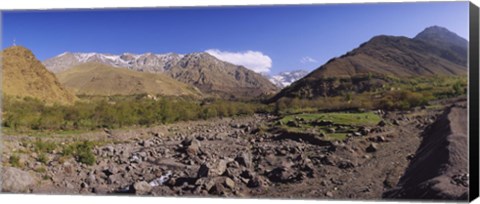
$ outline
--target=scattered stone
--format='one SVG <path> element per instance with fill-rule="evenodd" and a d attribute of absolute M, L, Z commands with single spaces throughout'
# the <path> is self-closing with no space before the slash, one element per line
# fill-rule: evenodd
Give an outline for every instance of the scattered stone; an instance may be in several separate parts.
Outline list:
<path fill-rule="evenodd" d="M 144 195 L 149 194 L 152 190 L 152 186 L 148 183 L 146 181 L 142 181 L 140 182 L 136 182 L 133 186 L 134 193 L 137 195 Z"/>
<path fill-rule="evenodd" d="M 325 193 L 325 196 L 329 197 L 333 197 L 333 193 L 330 191 L 329 191 Z"/>
<path fill-rule="evenodd" d="M 202 164 L 198 170 L 197 174 L 197 178 L 208 177 L 209 175 L 210 168 L 206 165 L 208 164 L 203 163 L 205 164 Z"/>
<path fill-rule="evenodd" d="M 239 153 L 235 159 L 235 161 L 236 161 L 241 165 L 247 167 L 245 168 L 250 168 L 251 166 L 251 157 L 249 153 L 245 152 L 241 152 L 240 155 Z"/>
<path fill-rule="evenodd" d="M 225 180 L 224 185 L 225 183 L 225 186 L 231 189 L 234 189 L 235 187 L 235 182 L 231 179 L 227 177 Z"/>
<path fill-rule="evenodd" d="M 374 143 L 372 143 L 366 148 L 366 152 L 370 153 L 375 152 L 378 150 L 378 145 Z"/>
<path fill-rule="evenodd" d="M 347 160 L 338 162 L 337 166 L 341 169 L 348 169 L 353 168 L 356 166 L 350 161 L 345 161 Z"/>

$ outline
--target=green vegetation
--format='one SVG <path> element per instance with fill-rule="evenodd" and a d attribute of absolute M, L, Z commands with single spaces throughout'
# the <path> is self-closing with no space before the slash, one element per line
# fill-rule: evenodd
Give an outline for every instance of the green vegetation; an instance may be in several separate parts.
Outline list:
<path fill-rule="evenodd" d="M 119 128 L 133 126 L 137 125 L 142 126 L 149 126 L 159 124 L 166 124 L 181 121 L 204 119 L 208 119 L 214 117 L 228 117 L 244 115 L 250 115 L 257 112 L 265 112 L 269 111 L 269 107 L 260 103 L 217 100 L 215 99 L 207 99 L 200 101 L 194 100 L 191 98 L 177 97 L 173 98 L 167 97 L 160 98 L 157 100 L 150 99 L 144 95 L 137 95 L 133 96 L 91 97 L 90 98 L 84 97 L 82 102 L 78 102 L 72 106 L 54 105 L 50 106 L 44 105 L 41 101 L 31 98 L 19 99 L 6 97 L 3 104 L 4 115 L 3 125 L 8 131 L 17 132 L 42 131 L 42 132 L 55 131 L 81 132 L 83 130 L 92 130 L 102 128 Z"/>
<path fill-rule="evenodd" d="M 454 97 L 466 94 L 467 81 L 467 77 L 436 77 L 421 77 L 405 79 L 400 79 L 392 77 L 382 78 L 383 84 L 379 82 L 375 83 L 370 81 L 366 84 L 361 85 L 368 77 L 355 83 L 356 78 L 348 80 L 344 83 L 341 79 L 328 79 L 337 83 L 338 89 L 330 96 L 318 96 L 314 98 L 303 98 L 299 97 L 293 98 L 284 97 L 273 103 L 275 113 L 283 115 L 302 113 L 315 113 L 320 111 L 371 110 L 375 109 L 392 110 L 407 110 L 413 107 L 422 106 L 427 106 L 429 101 Z M 361 87 L 363 91 L 353 91 L 354 88 L 353 83 Z M 297 93 L 309 93 L 313 90 L 304 90 Z"/>
<path fill-rule="evenodd" d="M 308 133 L 323 134 L 327 140 L 344 140 L 347 136 L 347 134 L 358 130 L 359 127 L 366 126 L 373 126 L 377 124 L 381 121 L 381 117 L 371 112 L 360 112 L 356 113 L 340 112 L 328 113 L 300 114 L 288 115 L 279 120 L 276 124 L 282 129 L 288 132 L 295 133 Z"/>
<path fill-rule="evenodd" d="M 94 143 L 90 141 L 85 141 L 81 142 L 77 142 L 70 144 L 63 149 L 62 154 L 62 155 L 67 157 L 69 156 L 73 156 L 77 161 L 88 165 L 92 165 L 96 162 L 96 158 L 92 151 L 94 146 Z"/>
<path fill-rule="evenodd" d="M 43 152 L 39 154 L 37 160 L 37 161 L 41 163 L 46 164 L 48 163 L 48 159 L 45 153 L 44 154 Z"/>
<path fill-rule="evenodd" d="M 356 113 L 337 112 L 333 113 L 327 113 L 309 114 L 305 114 L 289 115 L 282 118 L 281 121 L 286 124 L 288 121 L 292 121 L 296 119 L 301 119 L 306 121 L 310 121 L 323 120 L 330 121 L 336 124 L 341 125 L 346 125 L 363 126 L 361 125 L 369 126 L 378 124 L 381 120 L 380 116 L 372 112 Z"/>
<path fill-rule="evenodd" d="M 18 155 L 14 154 L 10 156 L 9 161 L 10 165 L 13 167 L 23 167 L 23 165 L 20 161 L 20 159 Z"/>
<path fill-rule="evenodd" d="M 44 141 L 40 139 L 38 139 L 33 143 L 34 151 L 37 153 L 51 153 L 56 149 L 57 145 L 53 142 L 48 141 Z"/>

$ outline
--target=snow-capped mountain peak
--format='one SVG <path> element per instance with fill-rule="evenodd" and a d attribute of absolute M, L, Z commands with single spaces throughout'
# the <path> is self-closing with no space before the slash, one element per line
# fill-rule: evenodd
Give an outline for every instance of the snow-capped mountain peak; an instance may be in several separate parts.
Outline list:
<path fill-rule="evenodd" d="M 308 71 L 304 70 L 297 70 L 293 71 L 290 71 L 282 72 L 276 75 L 271 76 L 269 79 L 272 83 L 274 83 L 277 87 L 282 88 L 288 86 L 294 82 L 302 78 L 308 74 Z"/>
<path fill-rule="evenodd" d="M 119 55 L 98 53 L 94 52 L 84 53 L 74 53 L 66 52 L 44 61 L 43 63 L 51 72 L 60 72 L 79 64 L 90 62 L 95 62 L 105 64 L 116 67 L 122 67 L 138 71 L 153 72 L 153 73 L 162 72 L 168 69 L 179 61 L 184 55 L 173 53 L 158 54 L 150 53 L 139 54 L 125 53 Z"/>

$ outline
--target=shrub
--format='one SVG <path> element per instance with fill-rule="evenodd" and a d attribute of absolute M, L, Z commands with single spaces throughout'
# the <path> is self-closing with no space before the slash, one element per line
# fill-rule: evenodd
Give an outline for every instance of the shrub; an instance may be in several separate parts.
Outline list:
<path fill-rule="evenodd" d="M 79 142 L 71 144 L 67 146 L 63 149 L 62 154 L 64 156 L 73 156 L 77 162 L 80 162 L 88 165 L 92 165 L 96 162 L 96 158 L 92 151 L 94 146 L 93 142 L 87 141 L 82 141 L 84 142 Z"/>
<path fill-rule="evenodd" d="M 48 163 L 48 158 L 45 153 L 40 153 L 38 156 L 37 161 L 41 163 L 46 164 Z"/>
<path fill-rule="evenodd" d="M 13 167 L 22 167 L 23 165 L 24 164 L 20 163 L 20 159 L 18 155 L 13 154 L 13 155 L 10 156 L 9 161 L 10 165 Z"/>
<path fill-rule="evenodd" d="M 54 142 L 44 141 L 40 139 L 37 139 L 33 144 L 34 150 L 35 152 L 40 153 L 52 153 L 56 148 L 56 144 Z"/>

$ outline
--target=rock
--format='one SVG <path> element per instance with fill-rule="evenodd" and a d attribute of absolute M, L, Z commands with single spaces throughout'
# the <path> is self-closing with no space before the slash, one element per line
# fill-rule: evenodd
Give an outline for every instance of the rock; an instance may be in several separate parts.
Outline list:
<path fill-rule="evenodd" d="M 329 191 L 325 193 L 325 196 L 329 197 L 333 197 L 333 193 Z"/>
<path fill-rule="evenodd" d="M 386 124 L 387 123 L 383 120 L 381 120 L 377 125 L 377 126 L 384 127 Z"/>
<path fill-rule="evenodd" d="M 197 172 L 197 178 L 208 177 L 209 175 L 210 169 L 207 165 L 207 163 L 206 165 L 205 163 L 201 165 Z"/>
<path fill-rule="evenodd" d="M 245 152 L 241 152 L 240 155 L 239 153 L 235 159 L 235 161 L 236 161 L 241 165 L 246 167 L 247 168 L 251 168 L 252 164 L 251 157 L 249 153 Z"/>
<path fill-rule="evenodd" d="M 273 182 L 287 183 L 292 182 L 298 179 L 293 170 L 290 168 L 282 166 L 283 167 L 278 167 L 270 171 L 266 174 L 269 180 Z"/>
<path fill-rule="evenodd" d="M 370 133 L 370 129 L 369 129 L 365 127 L 361 127 L 360 129 L 359 127 L 359 131 L 361 135 L 365 136 L 369 134 Z"/>
<path fill-rule="evenodd" d="M 248 181 L 247 186 L 247 187 L 252 188 L 256 188 L 264 185 L 265 181 L 259 176 L 254 176 L 253 178 Z"/>
<path fill-rule="evenodd" d="M 110 129 L 106 128 L 104 128 L 104 132 L 109 135 L 113 134 L 112 133 Z"/>
<path fill-rule="evenodd" d="M 73 172 L 73 168 L 72 164 L 68 163 L 70 162 L 65 162 L 63 165 L 63 171 L 67 174 L 72 174 Z"/>
<path fill-rule="evenodd" d="M 376 142 L 387 142 L 387 139 L 385 137 L 381 136 L 377 136 L 376 138 Z"/>
<path fill-rule="evenodd" d="M 27 172 L 16 168 L 10 167 L 4 167 L 4 169 L 2 169 L 2 192 L 23 193 L 27 193 L 30 191 L 30 187 L 32 187 L 36 182 L 36 180 Z"/>
<path fill-rule="evenodd" d="M 232 189 L 236 188 L 235 187 L 235 182 L 231 179 L 227 177 L 225 180 L 224 185 L 229 188 Z"/>
<path fill-rule="evenodd" d="M 102 149 L 102 150 L 109 153 L 113 153 L 114 151 L 114 147 L 110 146 L 107 146 Z"/>
<path fill-rule="evenodd" d="M 366 152 L 370 153 L 375 152 L 378 150 L 378 145 L 374 143 L 372 143 L 366 148 Z"/>
<path fill-rule="evenodd" d="M 200 145 L 200 141 L 199 141 L 195 139 L 191 140 L 190 144 L 189 144 L 185 146 L 184 144 L 185 150 L 185 151 L 188 155 L 192 157 L 198 154 L 199 153 Z"/>
<path fill-rule="evenodd" d="M 216 182 L 213 186 L 209 191 L 210 194 L 219 195 L 224 195 L 225 193 L 225 189 L 223 183 L 219 182 Z"/>
<path fill-rule="evenodd" d="M 352 162 L 348 161 L 344 160 L 346 161 L 342 161 L 338 162 L 337 166 L 341 169 L 345 169 L 354 168 L 355 166 Z"/>
<path fill-rule="evenodd" d="M 285 124 L 288 126 L 293 127 L 299 127 L 299 126 L 298 122 L 294 121 L 289 121 Z"/>
<path fill-rule="evenodd" d="M 142 182 L 136 182 L 133 186 L 134 193 L 137 195 L 144 195 L 149 194 L 152 190 L 152 186 L 145 181 L 140 181 Z"/>
<path fill-rule="evenodd" d="M 335 128 L 329 128 L 328 131 L 330 133 L 335 133 L 336 132 Z"/>
<path fill-rule="evenodd" d="M 353 136 L 358 136 L 356 137 L 361 136 L 363 135 L 359 132 L 353 132 Z"/>
<path fill-rule="evenodd" d="M 220 175 L 224 174 L 225 170 L 226 172 L 227 165 L 227 161 L 223 159 L 221 160 L 219 160 L 216 164 L 210 171 L 211 173 L 216 175 Z"/>
<path fill-rule="evenodd" d="M 400 124 L 398 120 L 394 119 L 392 122 L 392 124 L 399 126 Z"/>

